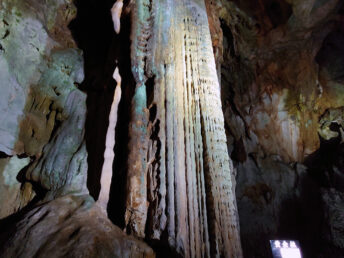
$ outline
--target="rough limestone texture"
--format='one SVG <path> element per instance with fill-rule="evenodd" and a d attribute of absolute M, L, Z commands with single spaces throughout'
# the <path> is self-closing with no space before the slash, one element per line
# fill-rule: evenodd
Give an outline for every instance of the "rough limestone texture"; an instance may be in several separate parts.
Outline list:
<path fill-rule="evenodd" d="M 174 1 L 170 0 L 158 1 L 139 0 L 134 3 L 132 14 L 131 55 L 133 76 L 136 82 L 136 87 L 132 103 L 132 121 L 130 125 L 130 133 L 126 207 L 125 216 L 126 231 L 140 237 L 167 245 L 175 254 L 184 257 L 242 257 L 237 213 L 231 166 L 227 151 L 226 139 L 219 87 L 206 10 L 205 1 Z"/>
<path fill-rule="evenodd" d="M 87 175 L 87 152 L 84 138 L 86 113 L 86 95 L 76 87 L 84 80 L 82 52 L 77 47 L 67 26 L 76 14 L 76 9 L 71 0 L 50 0 L 46 1 L 36 0 L 0 0 L 0 7 L 0 173 L 0 229 L 0 257 L 155 257 L 153 250 L 142 242 L 126 235 L 108 219 L 106 215 L 88 194 L 86 183 Z"/>
<path fill-rule="evenodd" d="M 307 214 L 307 208 L 313 208 L 311 200 L 307 199 L 309 202 L 307 207 L 293 203 L 294 199 L 301 199 L 303 192 L 302 186 L 306 176 L 306 167 L 300 164 L 295 164 L 292 166 L 286 164 L 275 156 L 262 158 L 257 157 L 253 158 L 249 157 L 245 162 L 237 165 L 237 186 L 236 193 L 238 197 L 238 211 L 240 215 L 240 220 L 246 222 L 241 224 L 241 235 L 242 239 L 249 239 L 249 241 L 243 243 L 245 254 L 251 257 L 258 257 L 262 254 L 269 254 L 270 251 L 269 240 L 278 236 L 279 232 L 290 225 L 294 219 L 293 210 L 297 209 L 301 212 Z M 305 225 L 299 227 L 308 232 L 312 232 L 305 222 Z M 297 240 L 304 240 L 299 238 Z"/>
<path fill-rule="evenodd" d="M 44 147 L 42 156 L 34 162 L 31 165 L 26 172 L 26 179 L 34 182 L 38 182 L 43 189 L 48 191 L 46 199 L 64 195 L 68 193 L 89 193 L 86 186 L 87 170 L 87 157 L 86 146 L 84 140 L 84 127 L 86 115 L 86 108 L 85 106 L 86 98 L 85 94 L 75 89 L 68 95 L 62 115 L 67 118 L 59 127 L 49 143 Z"/>
<path fill-rule="evenodd" d="M 54 29 L 62 22 L 66 25 L 71 19 L 76 10 L 72 8 L 70 1 L 52 1 L 48 12 L 46 7 L 39 1 L 11 1 L 3 0 L 1 3 L 0 15 L 1 19 L 0 28 L 1 42 L 1 85 L 3 102 L 1 100 L 1 137 L 0 150 L 8 155 L 24 152 L 24 143 L 18 140 L 21 130 L 20 123 L 26 114 L 24 113 L 32 113 L 31 123 L 39 123 L 43 118 L 39 117 L 35 111 L 42 112 L 48 117 L 43 120 L 49 120 L 50 113 L 54 117 L 54 110 L 50 110 L 52 99 L 48 100 L 50 96 L 36 97 L 33 92 L 40 82 L 43 76 L 43 71 L 47 70 L 47 59 L 57 48 L 73 47 L 72 43 L 67 41 L 62 37 L 58 40 L 54 39 L 58 33 Z M 37 145 L 37 149 L 41 148 L 49 139 L 52 128 L 51 122 L 42 128 L 36 128 L 41 130 L 45 129 L 43 135 L 36 136 Z M 30 110 L 24 110 L 26 104 L 31 101 L 36 103 L 35 107 Z M 82 68 L 81 64 L 79 73 L 81 73 L 76 81 L 80 82 L 83 79 Z M 60 9 L 65 7 L 67 10 L 65 14 L 61 14 Z M 30 153 L 32 156 L 36 153 Z M 33 129 L 28 132 L 32 133 Z M 61 25 L 59 29 L 63 29 Z M 70 76 L 71 80 L 74 76 Z M 65 72 L 68 72 L 68 67 Z"/>
<path fill-rule="evenodd" d="M 68 1 L 50 1 L 49 8 L 40 1 L 10 1 L 2 0 L 0 4 L 0 44 L 1 48 L 0 67 L 1 110 L 0 119 L 0 150 L 4 156 L 21 155 L 37 165 L 38 160 L 47 159 L 43 153 L 43 149 L 52 136 L 54 129 L 69 118 L 69 123 L 74 122 L 70 120 L 72 105 L 78 105 L 79 113 L 82 117 L 79 123 L 78 139 L 72 141 L 69 148 L 75 148 L 63 154 L 69 158 L 65 158 L 55 152 L 56 161 L 53 169 L 63 171 L 69 175 L 68 179 L 61 180 L 54 190 L 72 182 L 73 173 L 78 173 L 80 166 L 84 177 L 87 170 L 85 147 L 78 152 L 83 152 L 79 158 L 85 164 L 78 166 L 80 162 L 75 160 L 74 164 L 66 168 L 76 151 L 81 146 L 83 125 L 86 110 L 85 103 L 85 95 L 76 89 L 74 84 L 83 81 L 83 62 L 80 50 L 76 49 L 67 26 L 70 21 L 76 13 L 75 7 Z M 11 173 L 11 177 L 17 180 L 16 184 L 22 187 L 12 188 L 11 193 L 4 191 L 1 195 L 8 200 L 7 205 L 12 206 L 13 210 L 25 206 L 34 194 L 31 183 L 35 183 L 39 187 L 49 190 L 54 187 L 47 185 L 48 178 L 43 175 L 52 173 L 52 161 L 44 165 L 49 168 L 45 171 L 36 172 L 35 178 L 31 177 L 26 181 L 23 170 L 19 176 L 22 166 L 12 166 L 10 172 L 1 170 L 0 174 Z M 66 102 L 70 94 L 78 96 L 79 103 Z M 6 181 L 0 180 L 0 187 L 8 189 Z M 74 130 L 76 123 L 68 125 Z M 0 209 L 7 209 L 4 204 Z M 7 160 L 1 158 L 1 163 Z M 79 118 L 75 117 L 74 123 Z M 54 139 L 59 137 L 54 134 Z M 60 145 L 54 148 L 59 149 Z M 55 177 L 59 178 L 58 173 Z"/>
<path fill-rule="evenodd" d="M 20 171 L 27 166 L 30 162 L 30 158 L 19 158 L 16 156 L 5 158 L 0 159 L 0 167 L 2 171 L 1 177 L 0 192 L 1 192 L 0 199 L 1 204 L 2 202 L 0 213 L 0 219 L 4 218 L 16 212 L 21 208 L 27 204 L 35 195 L 31 184 L 27 183 L 22 185 L 17 179 L 16 171 Z"/>
<path fill-rule="evenodd" d="M 105 214 L 89 195 L 81 195 L 79 196 L 67 195 L 49 202 L 41 204 L 36 207 L 19 219 L 14 228 L 6 228 L 10 233 L 7 240 L 0 247 L 1 253 L 1 257 L 20 257 L 24 258 L 37 257 L 126 257 L 142 257 L 151 258 L 155 257 L 154 253 L 150 247 L 132 237 L 126 235 L 107 218 Z"/>
<path fill-rule="evenodd" d="M 305 257 L 341 257 L 344 252 L 326 232 L 330 231 L 327 213 L 329 209 L 322 200 L 322 188 L 343 192 L 344 167 L 341 156 L 343 152 L 342 138 L 343 132 L 343 82 L 344 67 L 343 62 L 344 44 L 343 2 L 336 0 L 316 1 L 312 0 L 212 1 L 207 1 L 208 15 L 218 72 L 221 73 L 221 92 L 229 151 L 237 172 L 237 199 L 244 256 L 250 257 L 268 257 L 270 252 L 267 240 L 274 238 L 299 238 Z M 336 194 L 338 202 L 342 195 Z M 340 233 L 336 239 L 341 239 Z"/>
<path fill-rule="evenodd" d="M 334 243 L 335 248 L 342 249 L 344 248 L 344 208 L 344 193 L 332 188 L 328 190 L 323 188 L 322 195 L 322 199 L 324 204 L 325 210 L 325 215 L 327 226 L 328 231 L 327 231 L 325 236 L 328 240 L 330 242 Z"/>

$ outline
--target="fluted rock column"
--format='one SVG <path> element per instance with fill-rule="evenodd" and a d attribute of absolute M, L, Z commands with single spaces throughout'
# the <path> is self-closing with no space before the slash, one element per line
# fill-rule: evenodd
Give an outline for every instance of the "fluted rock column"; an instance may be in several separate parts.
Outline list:
<path fill-rule="evenodd" d="M 235 197 L 232 188 L 231 175 L 218 82 L 206 10 L 204 0 L 136 0 L 134 4 L 132 16 L 132 69 L 137 85 L 133 102 L 130 132 L 131 137 L 127 186 L 127 196 L 125 220 L 127 232 L 131 232 L 139 237 L 161 241 L 162 232 L 167 232 L 169 246 L 183 257 L 242 257 Z M 148 80 L 154 84 L 152 96 L 147 96 L 149 92 L 146 85 Z M 147 98 L 153 98 L 153 102 L 148 102 Z"/>

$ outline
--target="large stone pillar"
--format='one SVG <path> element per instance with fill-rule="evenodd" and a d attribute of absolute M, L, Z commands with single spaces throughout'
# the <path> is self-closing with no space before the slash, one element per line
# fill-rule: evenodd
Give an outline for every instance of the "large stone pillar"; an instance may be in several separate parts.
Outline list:
<path fill-rule="evenodd" d="M 136 0 L 134 4 L 132 16 L 132 42 L 131 51 L 132 71 L 137 84 L 132 109 L 132 120 L 130 130 L 130 147 L 125 220 L 127 231 L 139 237 L 161 241 L 162 232 L 166 231 L 169 246 L 179 254 L 185 257 L 242 257 L 235 197 L 232 188 L 231 174 L 227 149 L 219 87 L 206 10 L 204 0 Z"/>

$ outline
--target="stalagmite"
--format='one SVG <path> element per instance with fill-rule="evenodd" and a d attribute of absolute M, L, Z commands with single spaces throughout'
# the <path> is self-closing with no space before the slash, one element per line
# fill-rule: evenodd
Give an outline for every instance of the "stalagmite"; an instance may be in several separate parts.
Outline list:
<path fill-rule="evenodd" d="M 109 124 L 106 136 L 106 145 L 104 155 L 104 161 L 102 169 L 101 180 L 101 188 L 99 196 L 97 203 L 106 211 L 109 198 L 111 182 L 112 174 L 112 170 L 114 157 L 114 153 L 113 149 L 115 144 L 115 129 L 117 121 L 117 115 L 118 107 L 121 97 L 121 78 L 118 67 L 114 71 L 113 77 L 116 81 L 117 85 L 115 89 L 113 100 L 109 117 Z"/>
<path fill-rule="evenodd" d="M 123 0 L 117 0 L 111 9 L 111 13 L 114 26 L 114 29 L 117 34 L 119 34 L 120 30 L 120 21 L 123 5 Z"/>

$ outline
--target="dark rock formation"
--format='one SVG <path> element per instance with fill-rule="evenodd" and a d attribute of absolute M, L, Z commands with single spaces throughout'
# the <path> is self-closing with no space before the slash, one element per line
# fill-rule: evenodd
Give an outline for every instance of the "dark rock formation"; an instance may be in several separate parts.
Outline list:
<path fill-rule="evenodd" d="M 218 33 L 218 26 L 213 29 L 213 41 L 215 57 L 222 63 L 221 76 L 222 99 L 227 130 L 229 151 L 237 171 L 237 186 L 236 191 L 244 256 L 250 257 L 270 257 L 269 239 L 296 239 L 300 240 L 304 255 L 308 257 L 342 257 L 344 252 L 326 232 L 331 232 L 329 218 L 329 204 L 325 204 L 333 198 L 340 202 L 340 195 L 324 197 L 323 193 L 335 188 L 339 191 L 343 191 L 342 182 L 344 168 L 340 160 L 341 152 L 343 91 L 342 68 L 343 3 L 339 1 L 262 1 L 211 1 L 209 20 L 219 17 L 221 21 L 222 33 Z M 223 35 L 223 44 L 217 42 Z M 337 240 L 342 238 L 337 234 Z"/>
<path fill-rule="evenodd" d="M 6 244 L 1 248 L 2 257 L 106 257 L 155 257 L 154 253 L 150 247 L 133 237 L 127 236 L 123 233 L 121 229 L 112 224 L 105 214 L 98 205 L 94 203 L 93 199 L 87 195 L 66 195 L 50 202 L 41 204 L 20 218 L 13 228 L 6 230 L 12 231 Z"/>

